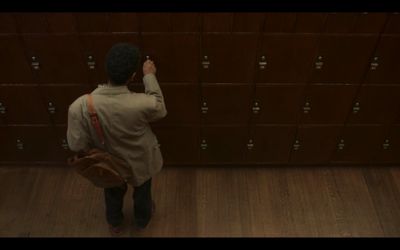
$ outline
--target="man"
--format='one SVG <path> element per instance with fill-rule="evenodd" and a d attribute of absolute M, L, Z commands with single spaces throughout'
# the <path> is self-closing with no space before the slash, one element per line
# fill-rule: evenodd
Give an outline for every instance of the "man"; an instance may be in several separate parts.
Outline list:
<path fill-rule="evenodd" d="M 163 161 L 158 142 L 148 123 L 163 118 L 167 113 L 162 93 L 155 75 L 156 67 L 150 59 L 143 63 L 143 82 L 145 86 L 145 93 L 130 92 L 126 85 L 134 78 L 140 62 L 139 49 L 127 43 L 118 43 L 111 48 L 106 57 L 106 71 L 109 79 L 107 84 L 100 85 L 92 92 L 94 107 L 99 117 L 100 123 L 104 132 L 104 146 L 102 146 L 90 121 L 87 106 L 87 95 L 81 96 L 71 104 L 68 114 L 68 121 L 67 138 L 70 149 L 76 152 L 83 151 L 93 147 L 101 148 L 117 157 L 124 159 L 131 168 L 135 182 L 133 197 L 134 203 L 134 218 L 136 227 L 142 229 L 146 227 L 150 220 L 154 209 L 154 205 L 151 194 L 151 178 L 161 170 Z M 124 196 L 127 190 L 127 185 L 104 189 L 106 212 L 106 218 L 112 235 L 122 233 L 123 216 L 122 211 Z"/>

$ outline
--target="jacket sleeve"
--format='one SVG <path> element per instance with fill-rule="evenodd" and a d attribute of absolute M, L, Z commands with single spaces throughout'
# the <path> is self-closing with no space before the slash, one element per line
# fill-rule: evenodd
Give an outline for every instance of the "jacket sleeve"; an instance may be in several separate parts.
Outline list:
<path fill-rule="evenodd" d="M 68 118 L 67 139 L 70 150 L 77 152 L 84 150 L 88 150 L 90 143 L 90 135 L 82 113 L 82 109 L 80 103 L 83 99 L 79 99 L 73 103 L 69 108 L 68 113 Z"/>
<path fill-rule="evenodd" d="M 151 98 L 151 101 L 150 101 L 148 106 L 145 111 L 145 116 L 148 122 L 150 122 L 158 120 L 166 116 L 167 112 L 164 101 L 164 98 L 156 77 L 154 74 L 148 74 L 143 77 L 143 81 L 145 88 L 145 94 Z"/>

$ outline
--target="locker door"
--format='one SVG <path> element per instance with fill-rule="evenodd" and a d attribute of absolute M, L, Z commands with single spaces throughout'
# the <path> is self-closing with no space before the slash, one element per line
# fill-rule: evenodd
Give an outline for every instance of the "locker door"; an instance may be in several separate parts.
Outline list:
<path fill-rule="evenodd" d="M 202 67 L 202 82 L 223 83 L 248 83 L 253 80 L 255 56 L 256 56 L 257 34 L 237 34 L 233 35 L 227 34 L 209 34 L 203 35 L 202 46 L 202 55 L 201 59 Z"/>
<path fill-rule="evenodd" d="M 58 125 L 60 126 L 55 126 L 53 127 L 55 135 L 56 140 L 52 141 L 55 143 L 52 148 L 51 151 L 51 160 L 55 161 L 60 162 L 66 163 L 68 158 L 73 156 L 75 153 L 71 151 L 70 151 L 67 140 L 66 136 L 67 130 L 67 126 L 65 125 Z"/>
<path fill-rule="evenodd" d="M 295 138 L 296 130 L 296 126 L 284 125 L 277 125 L 261 126 L 259 125 L 250 130 L 250 138 L 247 145 L 247 161 L 254 163 L 288 163 L 289 157 L 290 152 Z"/>
<path fill-rule="evenodd" d="M 178 13 L 170 13 L 172 32 L 198 32 L 200 31 L 201 19 L 201 13 L 187 13 L 182 12 Z"/>
<path fill-rule="evenodd" d="M 141 31 L 144 32 L 168 32 L 171 30 L 170 13 L 168 13 L 164 12 L 164 13 L 149 12 L 147 13 L 141 13 L 139 14 L 141 26 Z"/>
<path fill-rule="evenodd" d="M 400 110 L 400 86 L 387 86 L 365 85 L 361 87 L 361 88 L 353 104 L 352 111 L 349 118 L 348 123 L 391 123 L 395 121 L 399 114 Z"/>
<path fill-rule="evenodd" d="M 0 33 L 17 33 L 16 24 L 16 22 L 13 15 L 8 13 L 0 13 Z"/>
<path fill-rule="evenodd" d="M 295 31 L 295 32 L 300 33 L 318 33 L 322 32 L 327 17 L 327 13 L 309 12 L 301 12 L 296 14 Z"/>
<path fill-rule="evenodd" d="M 389 34 L 396 33 L 400 33 L 400 13 L 398 12 L 394 13 L 392 13 L 388 14 L 388 19 L 385 28 L 384 33 L 391 33 Z"/>
<path fill-rule="evenodd" d="M 240 163 L 244 161 L 247 149 L 248 137 L 248 128 L 246 127 L 221 126 L 219 127 L 203 127 L 202 129 L 200 141 L 201 161 L 203 163 Z"/>
<path fill-rule="evenodd" d="M 15 13 L 14 15 L 16 20 L 17 26 L 20 33 L 46 33 L 48 30 L 48 26 L 45 13 Z"/>
<path fill-rule="evenodd" d="M 357 18 L 357 14 L 355 13 L 329 13 L 326 21 L 324 33 L 347 33 L 351 32 L 353 28 Z"/>
<path fill-rule="evenodd" d="M 204 13 L 203 16 L 203 22 L 202 26 L 203 28 L 203 32 L 230 32 L 232 31 L 233 19 L 233 13 Z"/>
<path fill-rule="evenodd" d="M 88 74 L 78 38 L 76 35 L 53 35 L 25 35 L 24 39 L 27 49 L 27 53 L 28 59 L 32 65 L 32 69 L 37 76 L 40 83 L 79 83 L 84 84 L 88 83 Z M 35 67 L 35 63 L 39 64 Z"/>
<path fill-rule="evenodd" d="M 360 125 L 358 126 L 346 126 L 343 133 L 340 137 L 337 142 L 337 147 L 332 159 L 333 162 L 354 163 L 364 163 L 369 162 L 374 154 L 379 151 L 382 146 L 382 142 L 384 141 L 384 130 L 382 126 L 366 125 Z"/>
<path fill-rule="evenodd" d="M 161 86 L 167 111 L 168 112 L 167 116 L 156 123 L 159 124 L 173 124 L 177 125 L 188 124 L 195 124 L 200 122 L 200 109 L 199 102 L 200 104 L 199 87 L 196 85 L 186 85 L 178 84 L 176 85 L 165 85 Z"/>
<path fill-rule="evenodd" d="M 49 27 L 49 31 L 52 33 L 71 33 L 76 32 L 76 26 L 77 26 L 75 17 L 73 13 L 46 13 L 46 16 Z"/>
<path fill-rule="evenodd" d="M 356 97 L 357 85 L 311 85 L 307 91 L 306 90 L 305 99 L 302 107 L 301 116 L 301 123 L 316 124 L 325 123 L 344 124 L 347 116 L 351 111 L 353 100 Z"/>
<path fill-rule="evenodd" d="M 5 121 L 9 124 L 45 124 L 49 123 L 49 117 L 37 87 L 33 86 L 0 86 L 0 101 L 2 104 L 4 112 L 3 116 Z"/>
<path fill-rule="evenodd" d="M 140 47 L 138 40 L 138 36 L 135 34 L 105 34 L 97 35 L 81 35 L 80 37 L 83 49 L 85 68 L 89 71 L 92 81 L 94 81 L 94 84 L 99 84 L 106 83 L 108 79 L 105 70 L 105 59 L 108 52 L 114 44 L 121 42 L 125 42 L 130 43 L 138 47 Z M 142 68 L 140 64 L 135 80 L 136 82 L 142 81 L 142 74 L 138 74 L 138 73 L 142 72 Z"/>
<path fill-rule="evenodd" d="M 266 19 L 264 27 L 264 32 L 273 33 L 282 33 L 293 32 L 295 27 L 296 21 L 296 14 L 294 13 L 283 12 L 281 13 L 278 12 L 274 13 L 267 13 Z"/>
<path fill-rule="evenodd" d="M 316 53 L 318 39 L 316 35 L 300 35 L 294 34 L 290 35 L 283 34 L 285 35 L 264 35 L 260 53 L 257 57 L 256 82 L 263 83 L 296 83 L 305 84 L 307 81 L 310 75 Z"/>
<path fill-rule="evenodd" d="M 389 132 L 385 137 L 383 141 L 381 141 L 381 144 L 378 151 L 374 152 L 374 156 L 372 160 L 372 162 L 380 163 L 384 163 L 399 164 L 400 162 L 400 126 L 398 125 L 394 125 L 396 126 L 391 126 L 388 131 Z"/>
<path fill-rule="evenodd" d="M 383 29 L 385 25 L 387 17 L 387 13 L 371 13 L 366 12 L 362 13 L 357 13 L 357 18 L 355 22 L 354 28 L 352 32 L 357 33 L 380 33 Z"/>
<path fill-rule="evenodd" d="M 194 164 L 199 163 L 199 139 L 200 131 L 199 127 L 193 126 L 165 126 L 161 127 L 154 127 L 152 128 L 159 142 L 163 158 L 165 164 Z"/>
<path fill-rule="evenodd" d="M 93 90 L 89 86 L 83 85 L 71 85 L 67 86 L 41 86 L 41 92 L 44 102 L 47 107 L 48 113 L 50 118 L 54 123 L 61 124 L 67 124 L 68 110 L 70 105 L 79 97 L 83 95 L 91 92 Z"/>
<path fill-rule="evenodd" d="M 98 12 L 100 13 L 75 13 L 76 22 L 77 24 L 77 28 L 78 32 L 83 32 L 81 33 L 90 32 L 107 32 L 108 30 L 108 16 L 106 13 L 102 13 Z"/>
<path fill-rule="evenodd" d="M 297 123 L 299 116 L 300 106 L 303 100 L 303 96 L 304 86 L 298 85 L 260 85 L 256 86 L 255 99 L 252 105 L 252 121 L 258 124 L 267 123 L 280 123 L 284 124 L 291 123 Z"/>
<path fill-rule="evenodd" d="M 317 164 L 328 163 L 335 149 L 337 140 L 341 132 L 342 126 L 325 125 L 325 126 L 302 125 L 298 129 L 297 135 L 292 148 L 290 159 L 290 163 L 302 163 Z"/>
<path fill-rule="evenodd" d="M 384 83 L 396 83 L 396 84 L 400 83 L 400 65 L 399 61 L 400 55 L 400 37 L 396 36 L 386 35 L 382 35 L 380 38 L 379 43 L 375 51 L 373 56 L 370 61 L 370 65 L 368 69 L 366 74 L 365 83 L 373 83 L 377 84 Z"/>
<path fill-rule="evenodd" d="M 199 35 L 195 34 L 142 34 L 142 51 L 143 57 L 147 55 L 155 62 L 157 69 L 157 75 L 161 83 L 169 82 L 198 83 L 199 75 L 199 50 L 200 46 L 199 39 Z"/>
<path fill-rule="evenodd" d="M 139 22 L 138 17 L 136 13 L 124 13 L 120 12 L 122 13 L 109 13 L 109 28 L 111 32 L 138 32 L 139 30 Z"/>
<path fill-rule="evenodd" d="M 232 31 L 235 32 L 259 32 L 262 30 L 265 19 L 266 14 L 264 13 L 253 12 L 249 13 L 242 12 L 238 12 L 233 14 L 233 24 Z"/>
<path fill-rule="evenodd" d="M 31 70 L 24 53 L 24 49 L 22 44 L 17 36 L 2 36 L 0 39 L 0 47 L 2 48 L 0 51 L 0 65 L 1 63 L 0 72 L 1 76 L 0 81 L 2 83 L 33 83 L 33 79 Z"/>
<path fill-rule="evenodd" d="M 334 83 L 359 84 L 366 70 L 368 62 L 373 52 L 377 40 L 377 36 L 371 35 L 322 35 L 314 66 L 312 78 L 312 82 L 317 83 Z"/>
<path fill-rule="evenodd" d="M 249 120 L 251 87 L 248 85 L 204 85 L 202 88 L 202 94 L 201 111 L 203 122 L 207 124 L 247 124 Z"/>

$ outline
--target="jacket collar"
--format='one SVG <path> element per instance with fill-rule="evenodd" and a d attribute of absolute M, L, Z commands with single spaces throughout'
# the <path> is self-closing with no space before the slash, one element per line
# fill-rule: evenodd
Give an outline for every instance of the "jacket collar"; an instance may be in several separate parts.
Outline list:
<path fill-rule="evenodd" d="M 97 95 L 116 95 L 130 93 L 130 92 L 127 86 L 126 85 L 122 86 L 113 86 L 106 84 L 100 84 L 102 85 L 98 85 L 98 86 L 94 91 L 93 89 L 92 94 Z"/>

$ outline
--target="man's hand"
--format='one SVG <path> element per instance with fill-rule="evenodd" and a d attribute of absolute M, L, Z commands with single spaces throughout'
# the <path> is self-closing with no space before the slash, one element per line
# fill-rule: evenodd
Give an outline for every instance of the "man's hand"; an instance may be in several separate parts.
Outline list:
<path fill-rule="evenodd" d="M 151 74 L 155 74 L 156 72 L 156 68 L 153 61 L 152 61 L 148 59 L 144 62 L 143 67 L 143 75 Z"/>

